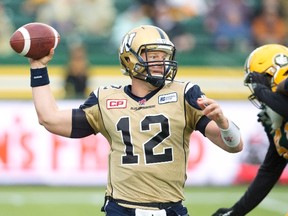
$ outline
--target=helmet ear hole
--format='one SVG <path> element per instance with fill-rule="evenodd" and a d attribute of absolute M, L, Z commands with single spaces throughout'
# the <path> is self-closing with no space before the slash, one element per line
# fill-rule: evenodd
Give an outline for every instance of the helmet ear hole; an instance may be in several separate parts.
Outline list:
<path fill-rule="evenodd" d="M 125 60 L 129 63 L 130 62 L 130 58 L 129 57 L 125 57 Z"/>

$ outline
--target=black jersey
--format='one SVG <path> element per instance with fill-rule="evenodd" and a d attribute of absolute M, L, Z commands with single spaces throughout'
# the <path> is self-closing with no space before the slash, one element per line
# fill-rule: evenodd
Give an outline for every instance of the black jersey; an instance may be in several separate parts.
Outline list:
<path fill-rule="evenodd" d="M 287 164 L 288 158 L 288 124 L 287 120 L 288 110 L 288 97 L 284 95 L 272 92 L 270 89 L 263 85 L 257 85 L 255 92 L 257 99 L 276 112 L 283 117 L 283 119 L 279 127 L 273 130 L 270 125 L 263 124 L 266 133 L 269 140 L 269 147 L 264 160 L 259 169 L 257 174 L 255 178 L 245 193 L 237 203 L 233 207 L 235 214 L 240 216 L 245 215 L 257 206 L 268 194 L 277 182 L 284 170 Z"/>

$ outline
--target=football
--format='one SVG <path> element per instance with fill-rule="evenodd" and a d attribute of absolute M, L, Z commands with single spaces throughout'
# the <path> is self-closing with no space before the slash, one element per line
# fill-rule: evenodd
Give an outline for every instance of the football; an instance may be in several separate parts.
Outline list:
<path fill-rule="evenodd" d="M 60 41 L 60 36 L 58 32 L 52 27 L 43 23 L 36 22 L 32 23 L 29 23 L 21 27 L 15 31 L 12 35 L 10 39 L 10 45 L 13 50 L 20 55 L 23 56 L 34 59 L 39 59 L 49 54 L 51 48 L 56 48 Z"/>

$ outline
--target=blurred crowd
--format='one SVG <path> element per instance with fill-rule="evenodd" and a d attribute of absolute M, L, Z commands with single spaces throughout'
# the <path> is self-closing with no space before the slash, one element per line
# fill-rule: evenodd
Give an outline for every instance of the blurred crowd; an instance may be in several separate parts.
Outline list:
<path fill-rule="evenodd" d="M 87 83 L 86 76 L 88 72 L 90 63 L 86 55 L 93 54 L 94 48 L 87 42 L 98 41 L 102 44 L 104 49 L 117 51 L 118 47 L 123 36 L 130 29 L 141 24 L 148 24 L 157 25 L 169 34 L 177 49 L 178 53 L 188 53 L 198 50 L 208 49 L 223 53 L 248 53 L 256 47 L 269 43 L 287 44 L 288 0 L 282 0 L 176 0 L 58 0 L 1 0 L 0 5 L 0 57 L 11 55 L 12 51 L 9 45 L 9 40 L 14 31 L 21 26 L 30 22 L 44 22 L 58 30 L 61 36 L 61 44 L 65 43 L 70 53 L 67 58 L 67 83 L 66 88 L 71 92 L 73 82 L 80 83 L 74 90 L 76 97 L 81 97 Z M 80 70 L 80 77 L 74 77 Z M 75 68 L 74 64 L 78 65 L 74 71 L 70 68 Z"/>
<path fill-rule="evenodd" d="M 170 36 L 177 47 L 178 51 L 183 52 L 191 51 L 197 44 L 203 38 L 199 38 L 199 31 L 209 39 L 205 42 L 215 49 L 224 52 L 233 49 L 245 52 L 266 43 L 276 43 L 285 44 L 287 41 L 287 32 L 286 23 L 288 19 L 288 0 L 282 0 L 204 0 L 133 0 L 43 0 L 3 0 L 0 4 L 0 20 L 1 24 L 0 35 L 1 55 L 9 52 L 6 41 L 11 35 L 15 29 L 28 22 L 43 22 L 51 25 L 57 29 L 61 35 L 69 41 L 74 40 L 80 41 L 84 38 L 107 38 L 113 46 L 118 47 L 121 37 L 130 29 L 139 24 L 153 24 L 158 26 L 165 30 Z M 198 20 L 198 24 L 194 25 L 194 20 Z"/>

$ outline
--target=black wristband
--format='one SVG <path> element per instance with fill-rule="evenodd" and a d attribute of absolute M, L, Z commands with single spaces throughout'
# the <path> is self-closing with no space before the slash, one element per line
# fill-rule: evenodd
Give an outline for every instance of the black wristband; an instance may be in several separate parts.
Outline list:
<path fill-rule="evenodd" d="M 43 67 L 45 68 L 34 69 L 30 69 L 31 77 L 30 76 L 31 80 L 30 85 L 32 87 L 44 86 L 42 85 L 48 85 L 50 82 L 49 78 L 48 73 L 47 67 Z"/>

